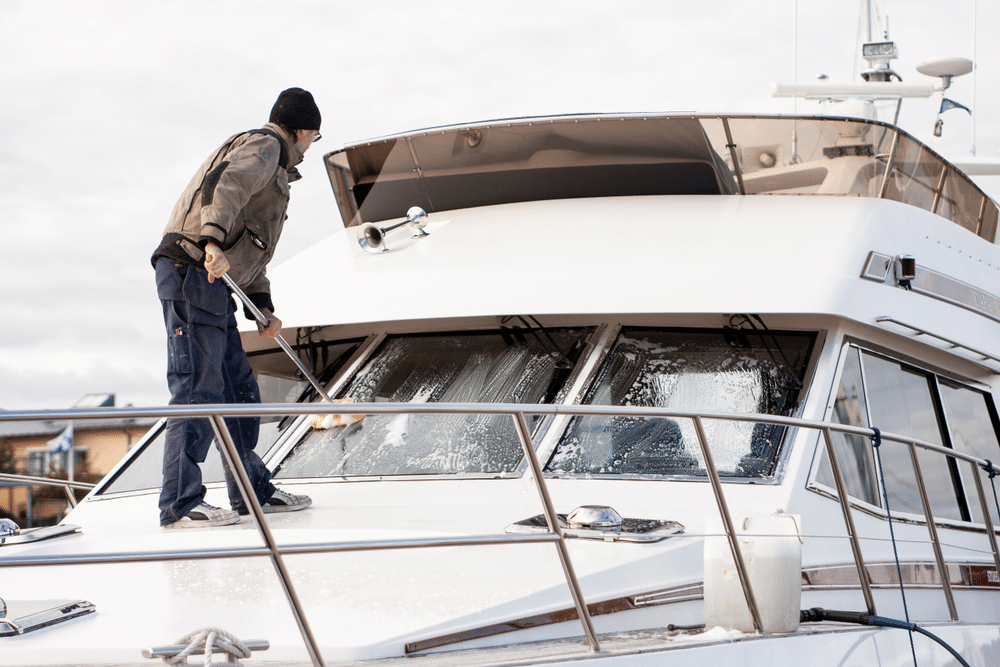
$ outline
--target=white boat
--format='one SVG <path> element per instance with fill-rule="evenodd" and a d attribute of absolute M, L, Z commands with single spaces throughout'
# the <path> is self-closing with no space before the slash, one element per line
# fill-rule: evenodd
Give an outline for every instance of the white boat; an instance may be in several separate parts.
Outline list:
<path fill-rule="evenodd" d="M 598 662 L 612 666 L 740 664 L 1000 665 L 1000 518 L 988 459 L 1000 460 L 1000 377 L 997 204 L 952 164 L 892 123 L 860 118 L 623 114 L 515 119 L 429 129 L 354 144 L 324 156 L 345 228 L 271 273 L 291 347 L 332 396 L 356 400 L 354 405 L 313 404 L 318 394 L 281 349 L 249 332 L 245 341 L 264 393 L 265 405 L 4 413 L 0 419 L 199 415 L 212 418 L 228 451 L 222 415 L 266 414 L 259 449 L 281 487 L 314 499 L 307 511 L 245 518 L 239 526 L 167 532 L 157 526 L 162 422 L 56 527 L 20 531 L 8 525 L 0 551 L 0 663 L 23 665 L 141 665 L 180 652 L 187 638 L 232 637 L 254 651 L 244 664 L 506 665 Z M 207 501 L 227 505 L 219 457 L 209 455 Z M 313 430 L 304 414 L 365 414 L 349 425 Z"/>

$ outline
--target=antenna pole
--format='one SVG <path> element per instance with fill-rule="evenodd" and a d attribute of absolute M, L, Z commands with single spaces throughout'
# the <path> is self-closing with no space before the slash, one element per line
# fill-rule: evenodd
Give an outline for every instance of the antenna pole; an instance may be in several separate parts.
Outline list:
<path fill-rule="evenodd" d="M 867 42 L 873 42 L 872 31 L 872 9 L 871 0 L 864 0 L 865 12 L 866 41 Z"/>
<path fill-rule="evenodd" d="M 977 28 L 978 0 L 974 0 L 973 23 L 973 62 L 974 64 L 972 86 L 973 86 L 972 119 L 972 140 L 970 152 L 972 156 L 976 156 L 976 120 L 978 109 L 978 101 L 976 97 L 977 68 L 975 64 L 978 64 L 977 41 Z"/>
<path fill-rule="evenodd" d="M 793 0 L 793 74 L 792 78 L 793 82 L 797 82 L 797 39 L 798 17 L 798 0 Z M 797 98 L 793 98 L 793 114 L 797 114 Z"/>

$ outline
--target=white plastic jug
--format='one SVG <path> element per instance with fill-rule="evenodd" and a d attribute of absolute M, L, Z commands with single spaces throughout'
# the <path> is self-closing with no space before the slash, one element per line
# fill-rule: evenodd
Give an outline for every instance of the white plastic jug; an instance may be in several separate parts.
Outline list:
<path fill-rule="evenodd" d="M 732 517 L 737 537 L 765 633 L 793 632 L 798 628 L 801 597 L 801 565 L 800 516 L 778 512 L 770 516 Z M 729 542 L 726 537 L 721 518 L 714 518 L 707 521 L 705 542 L 704 563 L 704 611 L 706 628 L 719 627 L 746 632 L 755 632 L 752 617 L 748 608 Z"/>

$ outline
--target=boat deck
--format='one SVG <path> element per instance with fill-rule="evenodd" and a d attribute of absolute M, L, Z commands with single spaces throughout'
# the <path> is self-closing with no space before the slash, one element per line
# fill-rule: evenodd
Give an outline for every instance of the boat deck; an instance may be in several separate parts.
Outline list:
<path fill-rule="evenodd" d="M 826 623 L 803 625 L 795 633 L 764 635 L 743 633 L 716 628 L 708 631 L 665 628 L 600 634 L 600 651 L 590 651 L 584 636 L 370 660 L 347 661 L 323 660 L 327 667 L 386 667 L 390 665 L 416 667 L 458 667 L 540 665 L 577 661 L 613 659 L 617 660 L 670 651 L 669 664 L 702 667 L 707 664 L 760 664 L 795 660 L 804 664 L 829 649 L 840 651 L 857 659 L 856 664 L 876 664 L 879 655 L 911 655 L 908 632 L 894 629 Z M 921 624 L 933 633 L 955 645 L 970 640 L 987 649 L 982 656 L 987 661 L 972 664 L 992 664 L 1000 639 L 996 627 L 952 622 Z M 919 664 L 947 664 L 948 657 L 945 649 L 925 637 L 914 635 L 915 648 Z M 252 667 L 312 667 L 310 660 L 267 660 L 265 650 L 240 663 Z M 147 667 L 160 663 L 156 658 L 140 660 L 108 663 L 93 667 Z M 202 664 L 203 655 L 196 653 L 188 657 L 189 664 Z M 223 658 L 216 653 L 214 659 Z"/>
<path fill-rule="evenodd" d="M 716 628 L 709 630 L 683 630 L 667 627 L 636 631 L 599 634 L 600 651 L 590 651 L 584 636 L 480 648 L 421 654 L 365 661 L 324 661 L 328 667 L 382 667 L 408 665 L 412 667 L 459 667 L 540 665 L 580 660 L 600 660 L 684 649 L 699 648 L 709 652 L 688 650 L 671 657 L 671 664 L 704 665 L 703 659 L 733 658 L 737 655 L 728 653 L 728 646 L 759 656 L 788 652 L 803 660 L 816 650 L 817 644 L 807 641 L 788 643 L 789 639 L 799 638 L 806 641 L 827 634 L 829 641 L 853 646 L 856 653 L 862 657 L 875 648 L 873 635 L 880 634 L 879 643 L 887 640 L 909 654 L 909 640 L 906 632 L 881 628 L 819 623 L 801 627 L 794 633 L 778 635 L 748 634 Z M 245 664 L 256 667 L 311 667 L 309 662 L 272 661 L 252 659 Z M 952 629 L 959 632 L 972 627 L 959 623 L 924 624 L 936 634 Z M 916 639 L 927 643 L 918 648 L 918 658 L 926 651 L 935 656 L 938 647 L 927 639 Z M 783 646 L 779 649 L 768 639 L 781 637 Z M 747 644 L 755 644 L 758 652 Z"/>
<path fill-rule="evenodd" d="M 578 637 L 512 644 L 495 647 L 409 655 L 408 657 L 343 663 L 358 666 L 393 665 L 404 661 L 408 664 L 418 664 L 422 667 L 475 667 L 479 665 L 528 665 L 621 656 L 667 650 L 683 645 L 690 646 L 693 641 L 713 643 L 748 636 L 737 632 L 731 633 L 718 628 L 707 634 L 702 629 L 696 632 L 663 628 L 614 633 L 598 635 L 600 651 L 590 651 L 586 639 L 582 635 Z"/>

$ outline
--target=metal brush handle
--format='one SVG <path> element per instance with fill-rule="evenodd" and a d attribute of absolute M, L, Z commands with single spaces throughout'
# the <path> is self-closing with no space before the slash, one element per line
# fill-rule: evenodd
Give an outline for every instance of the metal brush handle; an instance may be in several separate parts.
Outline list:
<path fill-rule="evenodd" d="M 305 365 L 284 338 L 279 334 L 276 338 L 277 342 L 297 366 L 299 370 L 317 391 L 326 402 L 333 402 L 333 400 Z M 269 321 L 258 308 L 227 274 L 223 274 L 222 279 L 230 289 L 244 304 L 261 324 L 266 327 Z"/>

